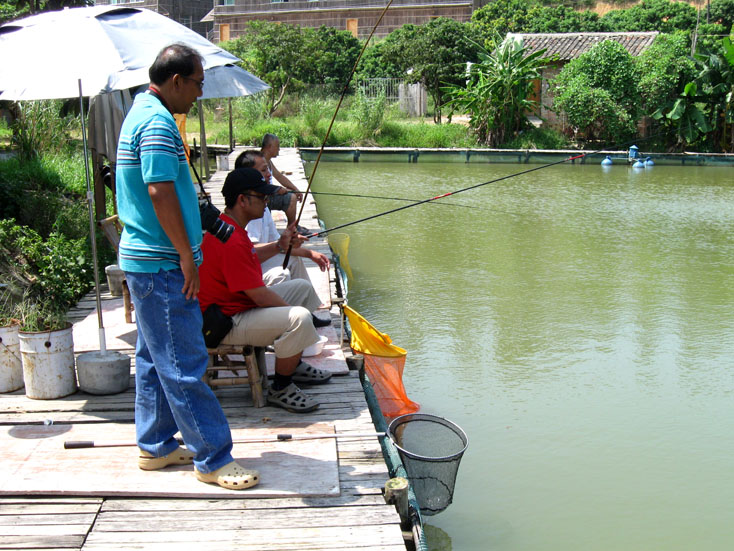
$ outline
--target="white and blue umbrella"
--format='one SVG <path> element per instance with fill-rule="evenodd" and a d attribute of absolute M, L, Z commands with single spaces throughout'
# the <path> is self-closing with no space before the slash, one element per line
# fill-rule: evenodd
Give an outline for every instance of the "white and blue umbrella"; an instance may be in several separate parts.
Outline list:
<path fill-rule="evenodd" d="M 0 99 L 15 100 L 55 99 L 77 97 L 81 79 L 83 95 L 88 96 L 139 86 L 149 81 L 148 70 L 161 48 L 175 42 L 181 42 L 197 50 L 203 57 L 204 70 L 239 62 L 237 57 L 210 42 L 190 29 L 164 16 L 146 9 L 110 6 L 97 6 L 42 13 L 0 26 Z"/>

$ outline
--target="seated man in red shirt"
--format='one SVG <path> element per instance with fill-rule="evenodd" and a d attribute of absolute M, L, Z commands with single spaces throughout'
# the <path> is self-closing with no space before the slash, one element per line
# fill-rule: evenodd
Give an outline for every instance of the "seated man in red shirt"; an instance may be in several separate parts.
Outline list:
<path fill-rule="evenodd" d="M 294 412 L 310 412 L 320 405 L 314 398 L 304 393 L 294 382 L 326 383 L 332 374 L 301 362 L 301 352 L 319 339 L 312 322 L 311 313 L 322 304 L 309 281 L 297 279 L 266 287 L 262 279 L 261 262 L 284 251 L 289 245 L 299 246 L 304 238 L 296 235 L 293 227 L 288 228 L 276 242 L 253 245 L 244 228 L 250 220 L 262 217 L 268 196 L 276 191 L 276 187 L 265 182 L 260 172 L 249 167 L 233 170 L 226 178 L 222 191 L 226 207 L 220 219 L 236 227 L 231 237 L 224 243 L 207 232 L 201 246 L 204 260 L 199 269 L 200 282 L 199 301 L 203 312 L 212 304 L 217 304 L 225 315 L 232 317 L 233 326 L 221 344 L 250 344 L 254 346 L 267 346 L 272 344 L 276 355 L 275 378 L 268 391 L 267 398 L 268 402 Z"/>

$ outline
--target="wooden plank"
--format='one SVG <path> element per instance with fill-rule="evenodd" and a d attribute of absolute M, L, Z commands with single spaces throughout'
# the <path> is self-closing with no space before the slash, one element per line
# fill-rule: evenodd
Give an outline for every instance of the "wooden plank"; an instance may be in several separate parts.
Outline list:
<path fill-rule="evenodd" d="M 24 535 L 0 535 L 0 549 L 32 549 L 48 551 L 73 548 L 80 549 L 84 541 L 84 536 L 80 535 L 75 536 L 73 535 L 41 535 L 37 534 L 32 536 Z"/>
<path fill-rule="evenodd" d="M 101 512 L 95 526 L 95 531 L 173 532 L 205 530 L 214 526 L 255 527 L 259 530 L 266 529 L 275 529 L 285 526 L 290 528 L 355 526 L 399 524 L 400 520 L 394 507 L 384 504 L 379 505 L 356 507 L 332 507 L 314 508 L 306 514 L 299 508 L 261 509 L 233 509 L 209 511 L 205 516 L 199 511 L 183 511 L 177 510 L 159 511 L 153 519 L 148 511 L 125 511 Z"/>
<path fill-rule="evenodd" d="M 64 440 L 90 440 L 99 442 L 110 439 L 110 433 L 117 440 L 135 442 L 134 425 L 116 425 L 113 433 L 105 425 L 46 426 L 5 427 L 0 428 L 0 444 L 4 451 L 4 468 L 0 476 L 0 495 L 23 495 L 160 496 L 240 498 L 242 493 L 199 482 L 193 475 L 193 466 L 174 466 L 161 471 L 147 472 L 139 470 L 136 466 L 138 447 L 99 448 L 63 450 Z M 339 495 L 336 447 L 333 439 L 236 444 L 232 454 L 244 464 L 260 471 L 262 482 L 256 487 L 247 490 L 247 497 L 318 496 Z M 273 437 L 279 430 L 249 428 L 232 430 L 234 439 Z M 334 432 L 332 426 L 315 424 L 307 428 L 294 429 L 289 432 L 299 434 Z"/>
<path fill-rule="evenodd" d="M 177 511 L 204 511 L 208 513 L 221 510 L 241 509 L 276 509 L 285 508 L 292 509 L 317 508 L 341 506 L 357 507 L 368 506 L 385 506 L 385 501 L 381 494 L 365 495 L 351 495 L 343 493 L 337 497 L 313 498 L 276 498 L 245 500 L 200 500 L 140 499 L 106 499 L 102 508 L 102 512 L 138 511 L 151 512 L 176 510 Z"/>
<path fill-rule="evenodd" d="M 84 550 L 107 549 L 104 545 L 120 546 L 116 549 L 140 549 L 136 545 L 149 545 L 157 550 L 180 549 L 180 544 L 185 543 L 189 549 L 232 549 L 260 551 L 264 549 L 272 550 L 351 549 L 387 549 L 389 545 L 402 541 L 402 534 L 398 525 L 393 524 L 384 526 L 344 526 L 311 528 L 295 527 L 286 527 L 267 529 L 243 527 L 233 527 L 218 530 L 214 520 L 207 530 L 192 531 L 182 530 L 171 532 L 126 532 L 123 537 L 119 533 L 99 531 L 95 528 L 89 535 L 85 544 Z"/>

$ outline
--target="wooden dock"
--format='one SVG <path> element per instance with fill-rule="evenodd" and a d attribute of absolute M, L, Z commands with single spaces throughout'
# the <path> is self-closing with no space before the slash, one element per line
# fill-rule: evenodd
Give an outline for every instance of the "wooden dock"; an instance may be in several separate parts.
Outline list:
<path fill-rule="evenodd" d="M 94 396 L 81 392 L 56 400 L 30 400 L 20 391 L 0 396 L 0 433 L 4 471 L 0 476 L 0 549 L 95 550 L 153 549 L 158 550 L 344 550 L 348 549 L 402 551 L 406 549 L 398 515 L 392 505 L 386 505 L 380 492 L 389 476 L 377 438 L 330 439 L 328 444 L 300 444 L 297 455 L 286 443 L 259 443 L 252 448 L 238 444 L 234 457 L 252 457 L 257 469 L 264 458 L 283 457 L 283 468 L 265 476 L 259 493 L 248 491 L 210 494 L 218 488 L 198 483 L 202 498 L 183 497 L 182 475 L 187 483 L 194 477 L 191 466 L 173 468 L 173 472 L 142 473 L 133 462 L 138 448 L 101 448 L 88 456 L 53 443 L 69 434 L 97 434 L 99 439 L 117 440 L 134 432 L 134 379 L 128 390 L 118 395 Z M 307 388 L 321 399 L 321 408 L 309 414 L 294 414 L 274 407 L 252 408 L 248 386 L 227 387 L 215 390 L 234 433 L 259 435 L 292 432 L 370 433 L 375 431 L 358 376 L 344 364 L 329 384 Z M 307 187 L 300 158 L 295 149 L 283 149 L 275 164 L 301 189 Z M 87 334 L 84 323 L 95 311 L 94 293 L 88 294 L 70 314 L 70 319 Z M 309 461 L 320 461 L 321 470 L 333 469 L 335 488 L 312 483 L 309 490 L 299 482 L 318 475 L 318 469 L 309 467 Z M 331 362 L 341 353 L 338 307 L 329 309 L 333 320 Z M 108 339 L 110 347 L 133 356 L 128 329 Z M 206 187 L 221 208 L 220 188 L 226 173 L 216 173 Z M 119 298 L 110 296 L 104 285 L 103 302 L 111 309 L 106 315 L 121 315 Z M 315 204 L 308 204 L 300 225 L 317 229 Z M 331 284 L 324 275 L 319 293 L 328 305 Z M 323 252 L 329 250 L 323 239 L 313 245 Z M 326 459 L 308 456 L 318 448 Z M 135 485 L 131 481 L 142 476 L 145 484 Z M 133 488 L 128 495 L 120 495 L 120 488 Z M 314 267 L 312 279 L 323 275 Z M 327 465 L 332 450 L 336 460 Z M 286 463 L 290 456 L 302 462 Z M 231 168 L 237 151 L 229 156 Z M 96 339 L 96 324 L 89 339 Z"/>

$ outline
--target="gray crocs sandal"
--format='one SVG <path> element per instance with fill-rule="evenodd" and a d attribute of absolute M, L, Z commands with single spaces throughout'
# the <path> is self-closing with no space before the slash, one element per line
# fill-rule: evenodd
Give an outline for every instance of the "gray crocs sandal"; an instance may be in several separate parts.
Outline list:
<path fill-rule="evenodd" d="M 279 391 L 275 391 L 269 387 L 266 399 L 269 404 L 274 405 L 295 413 L 306 413 L 314 410 L 318 408 L 320 404 L 313 398 L 304 393 L 294 384 L 292 383 L 285 388 Z"/>
<path fill-rule="evenodd" d="M 305 362 L 301 361 L 295 371 L 292 378 L 293 382 L 301 384 L 322 384 L 328 382 L 332 376 L 331 372 L 317 368 Z"/>

